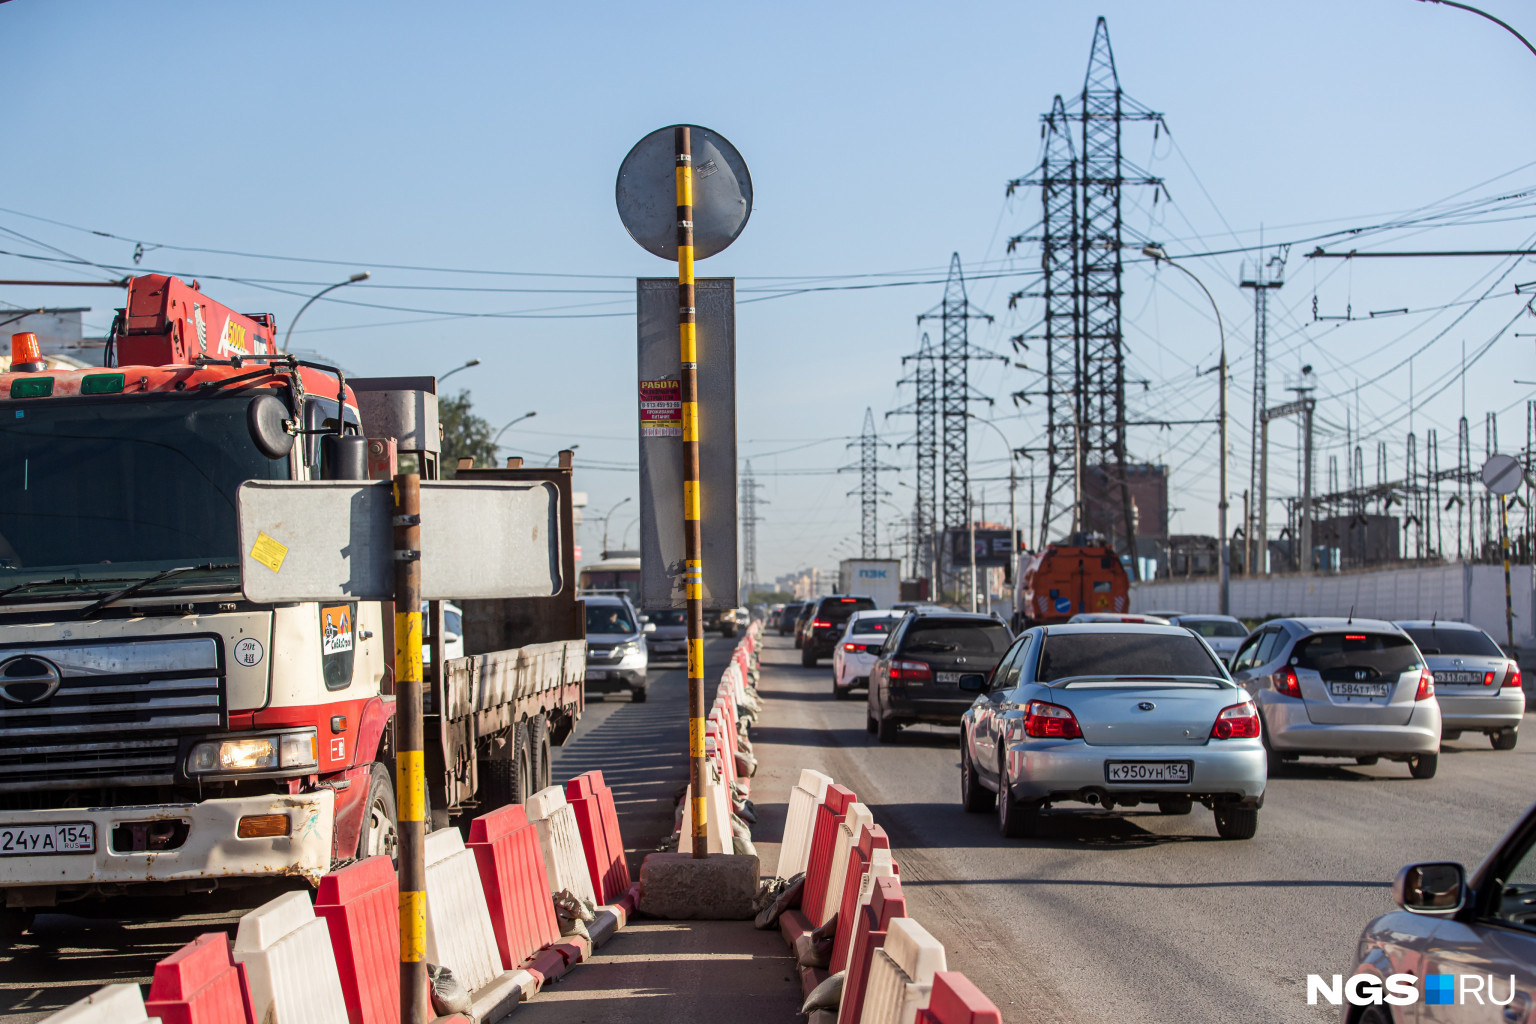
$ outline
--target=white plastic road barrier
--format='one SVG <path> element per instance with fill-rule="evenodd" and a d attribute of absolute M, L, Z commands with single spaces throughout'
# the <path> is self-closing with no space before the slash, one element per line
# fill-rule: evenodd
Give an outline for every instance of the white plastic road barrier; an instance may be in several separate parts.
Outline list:
<path fill-rule="evenodd" d="M 776 875 L 786 879 L 806 870 L 812 837 L 816 807 L 824 800 L 827 787 L 833 783 L 830 777 L 818 771 L 803 768 L 798 782 L 790 795 Z"/>
<path fill-rule="evenodd" d="M 466 850 L 458 828 L 448 827 L 430 833 L 426 838 L 427 906 L 426 958 L 429 963 L 447 966 L 471 993 L 481 989 L 502 974 L 501 960 L 474 852 Z"/>
<path fill-rule="evenodd" d="M 525 808 L 528 819 L 535 826 L 544 858 L 549 885 L 552 893 L 568 890 L 575 895 L 596 904 L 597 900 L 588 869 L 574 812 L 567 802 L 561 786 L 551 786 L 536 793 L 526 801 Z"/>
<path fill-rule="evenodd" d="M 148 1018 L 140 990 L 136 984 L 119 983 L 103 987 L 77 1002 L 43 1019 L 42 1024 L 159 1024 L 160 1018 Z"/>
<path fill-rule="evenodd" d="M 857 845 L 858 838 L 864 828 L 873 826 L 872 814 L 866 805 L 855 802 L 850 804 L 835 837 L 825 895 L 819 920 L 826 921 L 840 910 L 851 850 Z"/>
<path fill-rule="evenodd" d="M 867 979 L 860 1024 L 911 1024 L 918 1010 L 926 1008 L 935 972 L 947 970 L 943 946 L 912 918 L 894 918 L 891 923 L 884 945 L 874 951 Z"/>
<path fill-rule="evenodd" d="M 705 781 L 707 848 L 710 853 L 734 853 L 733 834 L 730 821 L 731 804 L 726 785 L 720 780 L 717 767 L 710 765 L 709 778 Z M 691 848 L 693 793 L 691 783 L 684 797 L 684 810 L 680 833 L 680 850 Z"/>
<path fill-rule="evenodd" d="M 309 892 L 289 892 L 244 915 L 240 920 L 233 951 L 233 960 L 246 966 L 255 1019 L 263 1024 L 347 1024 L 348 1018 L 327 923 L 314 915 Z"/>

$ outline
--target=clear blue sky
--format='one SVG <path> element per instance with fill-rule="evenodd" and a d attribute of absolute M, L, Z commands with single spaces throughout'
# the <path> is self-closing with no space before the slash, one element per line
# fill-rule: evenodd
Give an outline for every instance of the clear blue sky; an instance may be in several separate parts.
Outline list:
<path fill-rule="evenodd" d="M 0 207 L 120 236 L 113 240 L 1 212 L 0 250 L 131 266 L 133 241 L 339 261 L 332 265 L 153 249 L 142 267 L 202 277 L 210 294 L 242 309 L 274 311 L 283 326 L 310 291 L 362 268 L 374 278 L 334 297 L 427 313 L 323 302 L 306 314 L 294 341 L 365 373 L 440 373 L 474 355 L 484 363 L 455 377 L 495 425 L 533 408 L 539 415 L 505 435 L 514 452 L 540 457 L 574 441 L 594 514 L 634 492 L 633 277 L 669 272 L 626 236 L 613 209 L 613 176 L 626 150 L 649 130 L 682 120 L 726 134 L 752 165 L 757 203 L 745 235 L 699 273 L 738 277 L 739 309 L 741 452 L 766 479 L 759 575 L 833 562 L 857 543 L 856 479 L 823 472 L 853 459 L 843 446 L 864 415 L 901 405 L 899 356 L 916 346 L 915 316 L 939 301 L 939 284 L 777 296 L 775 278 L 912 271 L 883 281 L 937 279 L 953 250 L 975 271 L 1029 273 L 1039 258 L 1029 245 L 1006 263 L 1003 243 L 1038 219 L 1038 194 L 1002 190 L 1038 161 L 1038 118 L 1056 93 L 1080 90 L 1096 14 L 1106 14 L 1126 92 L 1166 115 L 1173 142 L 1130 127 L 1126 155 L 1167 180 L 1172 204 L 1127 194 L 1127 227 L 1183 253 L 1290 240 L 1418 209 L 1470 188 L 1469 199 L 1536 188 L 1536 149 L 1526 122 L 1536 59 L 1496 26 L 1461 11 L 1408 0 L 1271 4 L 1192 2 L 881 4 L 171 4 L 15 0 L 0 5 L 7 146 Z M 1319 375 L 1320 476 L 1360 398 L 1368 478 L 1375 480 L 1375 441 L 1387 441 L 1390 477 L 1401 477 L 1410 403 L 1407 367 L 1384 374 L 1416 349 L 1413 427 L 1440 431 L 1442 466 L 1454 461 L 1461 342 L 1477 353 L 1522 309 L 1512 285 L 1536 280 L 1536 264 L 1484 260 L 1313 264 L 1294 247 L 1272 317 L 1271 400 L 1304 363 Z M 1133 414 L 1186 420 L 1214 413 L 1214 379 L 1193 374 L 1214 361 L 1215 325 L 1190 282 L 1136 263 L 1126 274 L 1126 334 L 1132 374 L 1153 383 L 1132 396 Z M 1480 459 L 1483 412 L 1499 409 L 1502 448 L 1524 443 L 1523 380 L 1535 379 L 1528 318 L 1515 322 L 1468 373 L 1465 401 Z M 1214 528 L 1214 429 L 1139 430 L 1131 454 L 1172 466 L 1177 532 Z M 1233 342 L 1234 491 L 1247 485 L 1251 296 L 1236 287 L 1241 255 L 1189 260 L 1215 294 Z M 1529 203 L 1516 199 L 1490 206 L 1478 223 L 1361 239 L 1378 248 L 1518 248 L 1532 243 Z M 1005 302 L 1023 278 L 975 281 L 970 296 L 998 319 L 972 339 L 1001 350 L 1038 312 Z M 1013 444 L 1033 441 L 1040 418 L 1006 399 L 1032 376 L 1000 366 L 977 374 Z M 6 303 L 93 305 L 92 327 L 106 329 L 112 292 L 3 288 Z M 973 472 L 989 503 L 1004 499 L 1002 443 L 984 429 L 973 439 Z M 1361 323 L 1311 322 L 1314 294 L 1322 315 L 1436 307 L 1476 298 L 1507 273 L 1485 302 Z M 0 256 L 0 277 L 107 276 L 104 272 Z M 1272 494 L 1294 493 L 1294 433 L 1280 428 Z M 1488 9 L 1536 35 L 1536 12 L 1511 0 L 1487 0 Z M 392 270 L 386 264 L 578 276 L 544 277 Z M 544 318 L 438 315 L 535 310 Z M 631 516 L 615 515 L 615 544 Z"/>

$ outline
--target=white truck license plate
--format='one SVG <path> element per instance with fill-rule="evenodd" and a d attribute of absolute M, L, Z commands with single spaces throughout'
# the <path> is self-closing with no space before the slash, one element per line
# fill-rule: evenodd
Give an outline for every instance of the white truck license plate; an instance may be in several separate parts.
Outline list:
<path fill-rule="evenodd" d="M 0 856 L 75 853 L 89 853 L 95 850 L 93 823 L 65 823 L 33 826 L 0 825 Z"/>
<path fill-rule="evenodd" d="M 1111 782 L 1146 782 L 1179 783 L 1188 782 L 1190 778 L 1190 764 L 1186 762 L 1160 762 L 1110 761 L 1106 764 L 1107 779 Z"/>

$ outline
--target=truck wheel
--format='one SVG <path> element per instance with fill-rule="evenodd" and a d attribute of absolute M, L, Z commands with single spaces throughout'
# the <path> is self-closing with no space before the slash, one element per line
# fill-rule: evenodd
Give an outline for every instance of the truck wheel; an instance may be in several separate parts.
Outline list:
<path fill-rule="evenodd" d="M 382 764 L 374 763 L 370 775 L 370 788 L 364 809 L 357 850 L 357 859 L 381 855 L 395 858 L 398 841 L 398 822 L 395 793 L 388 771 Z"/>
<path fill-rule="evenodd" d="M 536 791 L 533 787 L 536 782 L 530 747 L 528 723 L 524 722 L 513 726 L 514 736 L 504 756 L 482 760 L 480 764 L 480 790 L 483 807 L 490 811 L 509 804 L 522 804 Z"/>
<path fill-rule="evenodd" d="M 547 788 L 552 785 L 552 749 L 548 719 L 544 713 L 540 713 L 533 721 L 532 738 L 532 750 L 534 757 L 535 786 L 539 789 Z"/>

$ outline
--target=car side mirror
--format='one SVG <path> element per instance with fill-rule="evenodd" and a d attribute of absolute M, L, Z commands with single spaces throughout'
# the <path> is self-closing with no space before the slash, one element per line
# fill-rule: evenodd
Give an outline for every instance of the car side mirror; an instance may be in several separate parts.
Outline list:
<path fill-rule="evenodd" d="M 1400 871 L 1393 885 L 1393 898 L 1398 905 L 1409 912 L 1433 916 L 1450 916 L 1463 908 L 1466 896 L 1465 870 L 1461 864 L 1449 862 L 1433 862 L 1406 866 Z"/>
<path fill-rule="evenodd" d="M 643 623 L 642 632 L 648 634 L 656 632 L 657 627 L 655 623 L 648 620 Z"/>

